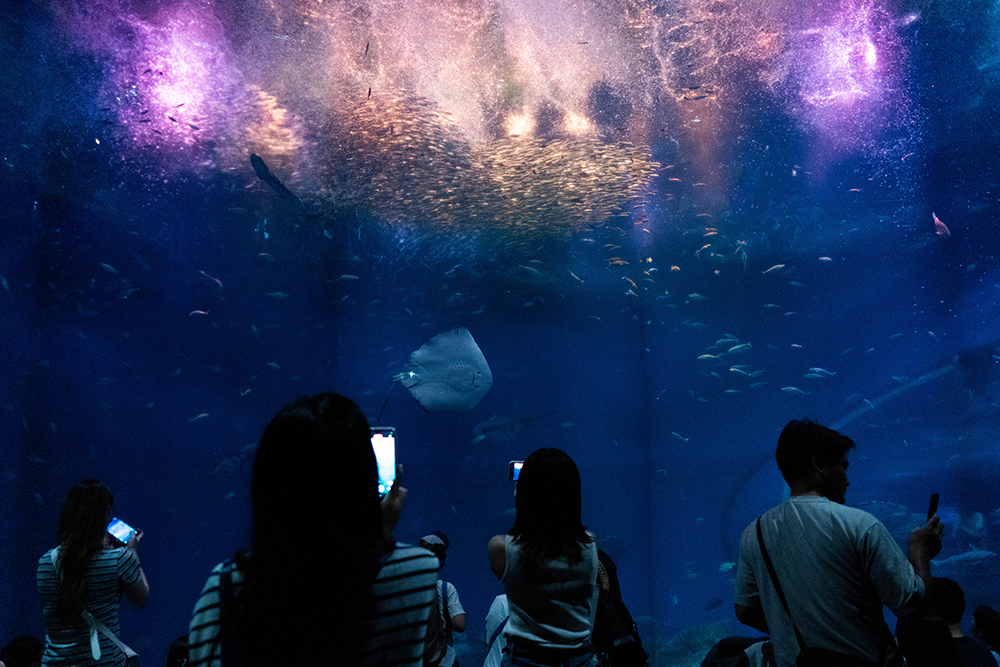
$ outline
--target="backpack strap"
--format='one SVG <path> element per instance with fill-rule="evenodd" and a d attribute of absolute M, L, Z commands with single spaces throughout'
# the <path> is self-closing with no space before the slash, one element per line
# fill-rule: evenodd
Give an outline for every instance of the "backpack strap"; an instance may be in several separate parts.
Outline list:
<path fill-rule="evenodd" d="M 496 640 L 500 636 L 510 617 L 508 614 L 498 626 L 493 633 L 490 639 L 487 644 L 487 653 L 489 653 Z"/>
<path fill-rule="evenodd" d="M 442 588 L 442 608 L 444 620 L 444 625 L 445 637 L 448 645 L 452 645 L 453 641 L 452 636 L 452 628 L 449 604 L 449 597 L 447 591 L 448 584 L 445 580 L 441 580 Z"/>

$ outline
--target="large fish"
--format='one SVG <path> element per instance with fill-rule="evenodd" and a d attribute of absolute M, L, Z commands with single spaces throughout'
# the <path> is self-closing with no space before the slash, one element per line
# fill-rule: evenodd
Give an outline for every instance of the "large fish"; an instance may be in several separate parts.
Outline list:
<path fill-rule="evenodd" d="M 290 199 L 295 201 L 299 201 L 297 197 L 276 177 L 270 171 L 263 159 L 255 154 L 251 154 L 250 158 L 251 164 L 258 178 L 267 184 L 278 193 L 282 199 Z"/>
<path fill-rule="evenodd" d="M 258 178 L 268 185 L 283 199 L 287 199 L 293 201 L 305 216 L 308 219 L 319 217 L 319 215 L 308 213 L 305 206 L 297 196 L 282 183 L 280 179 L 273 175 L 266 164 L 261 157 L 255 154 L 251 154 L 250 158 L 251 164 Z"/>
<path fill-rule="evenodd" d="M 996 556 L 996 553 L 989 551 L 977 549 L 970 544 L 969 551 L 940 560 L 935 560 L 931 562 L 938 567 L 945 566 L 950 566 L 975 565 L 988 558 Z"/>

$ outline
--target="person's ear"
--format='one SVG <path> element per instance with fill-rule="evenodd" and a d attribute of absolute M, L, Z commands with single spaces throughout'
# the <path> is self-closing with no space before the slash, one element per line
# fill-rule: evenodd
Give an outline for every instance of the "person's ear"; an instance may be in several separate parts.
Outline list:
<path fill-rule="evenodd" d="M 814 469 L 817 472 L 824 478 L 827 476 L 825 472 L 823 466 L 819 465 L 818 454 L 814 454 L 811 459 L 811 462 Z"/>

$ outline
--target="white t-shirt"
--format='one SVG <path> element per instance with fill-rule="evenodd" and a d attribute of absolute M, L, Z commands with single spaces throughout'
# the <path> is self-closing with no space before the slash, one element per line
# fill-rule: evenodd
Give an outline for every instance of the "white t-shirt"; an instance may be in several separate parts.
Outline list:
<path fill-rule="evenodd" d="M 497 631 L 509 618 L 507 596 L 503 594 L 495 597 L 486 618 L 486 639 L 488 651 L 483 667 L 500 667 L 502 658 L 502 652 L 506 644 L 506 636 L 502 629 L 497 635 Z M 493 644 L 489 645 L 490 639 L 493 639 Z"/>
<path fill-rule="evenodd" d="M 465 614 L 465 611 L 460 602 L 458 594 L 454 585 L 449 582 L 447 586 L 447 596 L 448 616 L 449 620 L 460 614 Z M 456 653 L 453 645 L 448 645 L 446 653 L 439 664 L 442 667 L 452 667 L 455 661 Z M 438 603 L 438 611 L 444 624 L 445 619 L 444 612 L 444 597 L 442 590 L 444 582 L 440 578 L 437 582 Z"/>
<path fill-rule="evenodd" d="M 809 647 L 829 649 L 874 661 L 878 660 L 884 637 L 883 603 L 898 616 L 913 609 L 923 598 L 925 586 L 883 524 L 866 512 L 814 496 L 795 496 L 761 516 L 761 528 L 766 546 L 798 630 Z M 763 609 L 779 667 L 792 667 L 799 652 L 799 645 L 791 622 L 778 597 L 760 551 L 754 522 L 742 534 L 735 598 L 736 604 Z"/>

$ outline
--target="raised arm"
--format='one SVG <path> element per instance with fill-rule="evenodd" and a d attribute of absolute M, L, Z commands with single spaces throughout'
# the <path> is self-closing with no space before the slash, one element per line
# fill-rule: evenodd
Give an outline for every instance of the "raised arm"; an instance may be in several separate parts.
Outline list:
<path fill-rule="evenodd" d="M 930 591 L 931 577 L 930 561 L 941 551 L 941 536 L 943 528 L 938 517 L 935 513 L 924 526 L 916 529 L 911 532 L 908 544 L 908 558 L 913 567 L 916 574 L 924 581 L 925 591 Z"/>
<path fill-rule="evenodd" d="M 150 590 L 146 576 L 140 564 L 137 551 L 139 541 L 143 534 L 141 530 L 135 533 L 126 546 L 128 550 L 134 557 L 139 568 L 139 578 L 130 585 L 125 588 L 125 594 L 130 603 L 137 608 L 144 608 L 147 602 Z"/>

